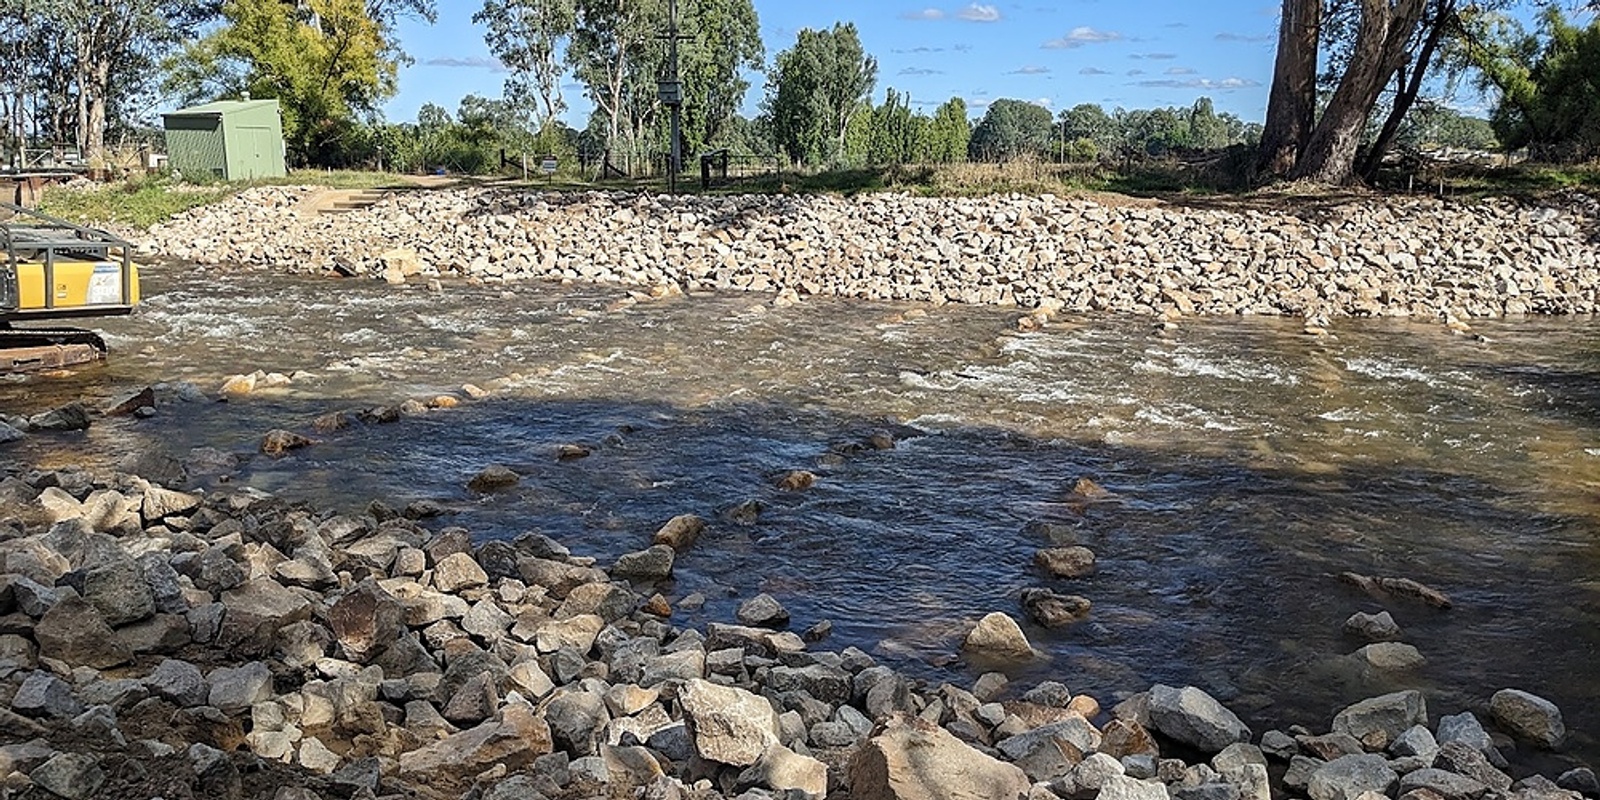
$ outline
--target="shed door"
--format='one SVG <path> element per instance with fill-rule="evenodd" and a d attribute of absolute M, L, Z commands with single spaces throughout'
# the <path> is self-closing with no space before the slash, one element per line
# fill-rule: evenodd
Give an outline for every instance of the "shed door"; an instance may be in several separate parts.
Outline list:
<path fill-rule="evenodd" d="M 280 175 L 281 169 L 275 162 L 281 158 L 281 150 L 271 128 L 262 126 L 241 126 L 237 129 L 238 137 L 242 145 L 242 151 L 235 162 L 245 173 L 243 177 L 267 177 Z"/>

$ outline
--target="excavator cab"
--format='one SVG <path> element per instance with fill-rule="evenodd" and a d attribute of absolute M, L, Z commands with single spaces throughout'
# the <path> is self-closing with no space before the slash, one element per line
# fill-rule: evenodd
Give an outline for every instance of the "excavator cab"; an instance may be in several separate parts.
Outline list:
<path fill-rule="evenodd" d="M 60 368 L 104 359 L 107 348 L 102 338 L 90 330 L 25 323 L 129 314 L 139 301 L 139 270 L 131 260 L 134 245 L 109 233 L 79 225 L 9 203 L 0 203 L 0 225 L 0 373 Z"/>

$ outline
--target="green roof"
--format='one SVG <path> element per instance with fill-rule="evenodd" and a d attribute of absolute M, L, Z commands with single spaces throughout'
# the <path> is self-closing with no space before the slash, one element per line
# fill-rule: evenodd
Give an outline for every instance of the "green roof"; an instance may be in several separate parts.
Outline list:
<path fill-rule="evenodd" d="M 220 116 L 235 112 L 267 106 L 277 106 L 279 102 L 275 99 L 264 99 L 260 100 L 230 101 L 218 101 L 194 106 L 167 113 L 162 116 Z"/>

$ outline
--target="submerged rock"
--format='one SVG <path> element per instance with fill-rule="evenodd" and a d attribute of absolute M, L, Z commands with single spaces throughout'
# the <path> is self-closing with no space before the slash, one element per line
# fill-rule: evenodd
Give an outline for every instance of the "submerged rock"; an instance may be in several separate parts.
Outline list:
<path fill-rule="evenodd" d="M 963 648 L 966 652 L 981 656 L 1005 659 L 1032 659 L 1036 654 L 1020 627 L 1013 618 L 1003 613 L 995 612 L 984 616 L 965 638 Z"/>
<path fill-rule="evenodd" d="M 1566 731 L 1559 708 L 1548 700 L 1524 691 L 1513 689 L 1503 689 L 1494 694 L 1490 702 L 1490 710 L 1499 725 L 1518 737 L 1546 749 L 1554 749 L 1562 744 L 1566 736 Z"/>

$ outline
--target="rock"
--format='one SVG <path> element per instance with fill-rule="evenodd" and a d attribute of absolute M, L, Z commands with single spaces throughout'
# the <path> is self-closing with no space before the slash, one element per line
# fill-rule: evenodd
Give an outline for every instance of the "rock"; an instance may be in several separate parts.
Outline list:
<path fill-rule="evenodd" d="M 1157 684 L 1149 692 L 1149 710 L 1151 725 L 1161 734 L 1206 753 L 1216 753 L 1236 742 L 1249 742 L 1252 733 L 1237 717 L 1208 694 L 1194 686 L 1179 689 Z"/>
<path fill-rule="evenodd" d="M 1101 743 L 1101 736 L 1086 720 L 1073 714 L 1068 716 L 1066 721 L 1049 724 L 1004 739 L 998 743 L 997 749 L 1026 773 L 1031 781 L 1048 781 L 1064 776 L 1089 754 L 1097 750 Z"/>
<path fill-rule="evenodd" d="M 1343 630 L 1345 634 L 1361 638 L 1371 642 L 1397 641 L 1401 636 L 1401 630 L 1388 611 L 1383 611 L 1377 614 L 1355 613 L 1344 623 Z"/>
<path fill-rule="evenodd" d="M 655 581 L 664 580 L 671 576 L 674 559 L 674 549 L 665 545 L 654 545 L 645 550 L 626 554 L 620 556 L 611 571 L 615 576 L 644 581 Z"/>
<path fill-rule="evenodd" d="M 1089 548 L 1078 546 L 1058 548 L 1048 548 L 1037 551 L 1034 561 L 1036 565 L 1054 577 L 1067 578 L 1076 578 L 1094 574 L 1096 567 L 1096 556 Z"/>
<path fill-rule="evenodd" d="M 80 403 L 72 403 L 30 418 L 27 426 L 36 431 L 65 432 L 87 430 L 91 423 L 89 413 Z"/>
<path fill-rule="evenodd" d="M 1580 767 L 1566 771 L 1558 777 L 1556 783 L 1561 788 L 1592 797 L 1600 795 L 1600 781 L 1592 769 L 1585 767 Z"/>
<path fill-rule="evenodd" d="M 1425 664 L 1426 660 L 1414 646 L 1396 642 L 1381 642 L 1363 646 L 1354 654 L 1358 660 L 1380 671 L 1407 671 L 1419 668 Z"/>
<path fill-rule="evenodd" d="M 705 528 L 705 521 L 692 513 L 675 517 L 662 526 L 652 537 L 652 545 L 666 545 L 676 552 L 681 553 L 693 545 Z"/>
<path fill-rule="evenodd" d="M 1419 691 L 1407 690 L 1364 700 L 1348 707 L 1337 714 L 1332 725 L 1334 731 L 1347 734 L 1360 741 L 1368 750 L 1385 751 L 1401 734 L 1414 726 L 1429 724 L 1425 700 Z"/>
<path fill-rule="evenodd" d="M 402 633 L 405 614 L 399 602 L 373 580 L 369 579 L 360 583 L 331 606 L 328 611 L 328 622 L 334 636 L 346 658 L 357 663 L 367 663 L 387 649 Z"/>
<path fill-rule="evenodd" d="M 1489 787 L 1470 778 L 1435 768 L 1425 768 L 1409 772 L 1400 778 L 1400 793 L 1407 793 L 1420 789 L 1427 790 L 1447 800 L 1478 800 L 1488 792 Z"/>
<path fill-rule="evenodd" d="M 133 415 L 148 411 L 153 411 L 156 406 L 155 390 L 151 387 L 146 387 L 138 391 L 125 394 L 110 403 L 102 412 L 104 416 L 111 417 Z"/>
<path fill-rule="evenodd" d="M 11 710 L 28 717 L 39 718 L 70 719 L 83 712 L 83 706 L 73 695 L 71 688 L 63 681 L 47 672 L 41 670 L 30 673 L 12 697 Z"/>
<path fill-rule="evenodd" d="M 1022 590 L 1020 597 L 1023 608 L 1034 621 L 1047 628 L 1061 628 L 1081 621 L 1087 617 L 1092 607 L 1091 602 L 1086 598 L 1070 595 L 1063 595 L 1044 588 L 1027 588 Z"/>
<path fill-rule="evenodd" d="M 701 679 L 694 679 L 684 684 L 680 696 L 685 719 L 697 753 L 703 758 L 717 763 L 743 767 L 757 763 L 768 747 L 778 741 L 778 721 L 776 712 L 766 699 L 737 688 L 720 686 Z"/>
<path fill-rule="evenodd" d="M 309 618 L 313 607 L 306 599 L 269 578 L 257 577 L 221 593 L 221 601 L 225 610 L 218 636 L 218 643 L 245 657 L 266 653 L 271 647 L 277 631 L 283 627 Z"/>
<path fill-rule="evenodd" d="M 1451 599 L 1442 592 L 1411 579 L 1386 577 L 1369 577 L 1346 571 L 1339 576 L 1340 580 L 1363 589 L 1370 594 L 1416 600 L 1439 609 L 1448 609 L 1452 607 Z"/>
<path fill-rule="evenodd" d="M 968 653 L 985 657 L 1022 660 L 1034 658 L 1035 652 L 1017 622 L 1005 613 L 995 612 L 984 616 L 964 639 L 963 649 Z"/>
<path fill-rule="evenodd" d="M 82 594 L 85 599 L 98 610 L 107 624 L 116 627 L 147 618 L 155 613 L 153 596 L 142 569 L 132 560 L 124 557 L 87 570 L 83 576 Z"/>
<path fill-rule="evenodd" d="M 1396 785 L 1398 777 L 1382 756 L 1368 754 L 1343 756 L 1321 765 L 1310 776 L 1307 792 L 1312 800 L 1357 800 L 1364 792 L 1375 792 L 1381 795 L 1387 795 Z"/>
<path fill-rule="evenodd" d="M 34 784 L 65 800 L 86 800 L 94 795 L 105 782 L 106 777 L 97 759 L 88 755 L 76 753 L 60 753 L 36 768 L 29 776 Z"/>
<path fill-rule="evenodd" d="M 340 757 L 327 748 L 320 739 L 313 736 L 307 736 L 300 742 L 296 757 L 296 762 L 309 771 L 315 774 L 329 774 L 336 770 L 341 762 Z"/>
<path fill-rule="evenodd" d="M 103 669 L 120 665 L 130 660 L 132 655 L 117 639 L 98 611 L 89 603 L 74 595 L 69 595 L 51 606 L 34 628 L 33 635 L 38 644 L 41 657 L 57 659 L 71 665 L 80 665 Z"/>
<path fill-rule="evenodd" d="M 421 777 L 431 782 L 451 775 L 475 775 L 492 765 L 501 764 L 513 771 L 528 768 L 538 757 L 552 752 L 553 744 L 549 726 L 526 703 L 510 702 L 502 709 L 498 719 L 491 720 L 418 749 L 402 753 L 399 759 L 399 771 L 401 775 Z"/>
<path fill-rule="evenodd" d="M 0 445 L 11 444 L 22 440 L 26 438 L 27 434 L 8 423 L 0 421 Z"/>
<path fill-rule="evenodd" d="M 989 756 L 957 739 L 948 732 L 925 720 L 897 715 L 888 720 L 875 736 L 858 748 L 851 758 L 848 767 L 849 796 L 857 800 L 1014 800 L 1028 796 L 1030 782 L 1021 769 Z M 1164 788 L 1154 785 L 1159 797 L 1142 789 L 1116 796 L 1117 800 L 1166 800 Z"/>
<path fill-rule="evenodd" d="M 316 441 L 305 436 L 285 430 L 279 429 L 271 431 L 264 435 L 260 445 L 260 451 L 264 454 L 274 458 L 282 457 L 294 450 L 301 449 L 314 445 Z"/>
<path fill-rule="evenodd" d="M 788 625 L 791 616 L 778 601 L 769 594 L 761 593 L 740 604 L 736 613 L 737 618 L 742 624 L 758 627 L 781 629 Z"/>
<path fill-rule="evenodd" d="M 486 573 L 471 556 L 465 553 L 455 553 L 442 559 L 435 565 L 433 579 L 435 588 L 445 593 L 457 593 L 463 590 L 487 585 L 488 577 Z"/>
<path fill-rule="evenodd" d="M 248 710 L 257 703 L 270 698 L 272 694 L 272 673 L 266 664 L 256 660 L 235 668 L 220 667 L 212 671 L 206 678 L 209 685 L 208 704 L 227 713 L 240 713 Z"/>
<path fill-rule="evenodd" d="M 1509 791 L 1513 783 L 1510 777 L 1495 767 L 1484 753 L 1461 741 L 1452 741 L 1442 745 L 1434 760 L 1434 767 L 1468 777 L 1499 792 Z"/>
<path fill-rule="evenodd" d="M 166 489 L 153 485 L 145 489 L 141 507 L 141 514 L 147 523 L 151 523 L 175 516 L 189 513 L 198 508 L 202 502 L 200 496 Z"/>
<path fill-rule="evenodd" d="M 199 668 L 191 663 L 167 658 L 153 670 L 145 680 L 145 685 L 152 694 L 167 699 L 182 709 L 205 704 L 209 698 L 210 688 Z"/>
<path fill-rule="evenodd" d="M 472 677 L 453 694 L 442 710 L 442 716 L 451 723 L 462 726 L 474 725 L 489 718 L 500 703 L 493 676 L 487 673 L 481 673 Z"/>
<path fill-rule="evenodd" d="M 780 476 L 776 482 L 778 488 L 785 491 L 796 492 L 808 489 L 815 485 L 818 477 L 813 473 L 802 470 L 795 470 Z"/>
<path fill-rule="evenodd" d="M 1545 749 L 1555 749 L 1563 743 L 1566 733 L 1560 710 L 1554 703 L 1527 692 L 1514 689 L 1502 689 L 1493 695 L 1490 702 L 1490 710 L 1497 724 L 1517 737 Z"/>
<path fill-rule="evenodd" d="M 259 377 L 253 373 L 251 374 L 238 374 L 228 377 L 219 389 L 219 393 L 226 396 L 241 396 L 246 395 L 254 391 Z"/>
<path fill-rule="evenodd" d="M 1491 738 L 1478 719 L 1470 712 L 1462 712 L 1455 715 L 1447 715 L 1440 718 L 1436 733 L 1437 744 L 1442 745 L 1458 742 L 1489 757 L 1491 761 L 1496 760 L 1499 755 Z"/>
<path fill-rule="evenodd" d="M 196 795 L 219 800 L 238 800 L 242 790 L 240 773 L 226 752 L 200 743 L 192 743 L 185 752 L 195 777 L 194 787 Z"/>
<path fill-rule="evenodd" d="M 481 494 L 488 494 L 514 487 L 520 483 L 522 477 L 517 473 L 504 465 L 490 465 L 482 470 L 469 480 L 467 485 L 469 490 Z"/>
<path fill-rule="evenodd" d="M 827 794 L 828 782 L 828 766 L 813 757 L 798 754 L 781 744 L 773 744 L 762 756 L 758 762 L 745 770 L 740 776 L 740 783 L 763 785 L 788 797 L 794 797 L 796 793 L 810 800 L 821 800 Z"/>
<path fill-rule="evenodd" d="M 1102 731 L 1102 742 L 1098 751 L 1119 759 L 1138 755 L 1159 756 L 1159 749 L 1157 743 L 1145 728 L 1135 721 L 1116 719 L 1106 724 Z"/>
<path fill-rule="evenodd" d="M 1388 748 L 1392 755 L 1403 758 L 1416 757 L 1431 763 L 1440 748 L 1433 734 L 1423 725 L 1418 725 L 1399 734 Z"/>
<path fill-rule="evenodd" d="M 801 691 L 816 699 L 833 706 L 840 706 L 848 703 L 852 695 L 852 675 L 845 670 L 821 664 L 812 664 L 796 668 L 777 666 L 770 668 L 766 682 L 769 689 L 780 692 Z"/>

